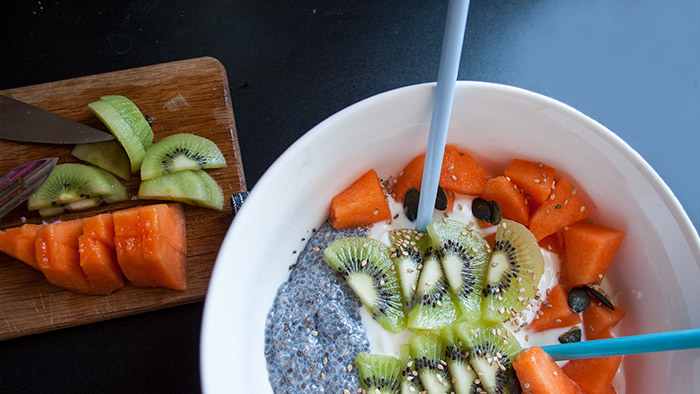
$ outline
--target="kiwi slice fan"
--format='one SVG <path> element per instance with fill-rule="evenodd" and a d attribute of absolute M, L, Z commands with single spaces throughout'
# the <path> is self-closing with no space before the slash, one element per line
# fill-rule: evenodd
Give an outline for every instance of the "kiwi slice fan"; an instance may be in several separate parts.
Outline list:
<path fill-rule="evenodd" d="M 344 277 L 363 304 L 381 326 L 394 333 L 407 329 L 415 333 L 405 348 L 400 349 L 401 359 L 362 353 L 355 360 L 362 387 L 369 393 L 502 393 L 508 393 L 520 387 L 510 365 L 520 351 L 520 344 L 502 323 L 508 320 L 519 322 L 526 307 L 535 301 L 538 284 L 544 270 L 544 260 L 534 236 L 527 228 L 516 222 L 500 218 L 500 210 L 490 210 L 497 226 L 493 250 L 479 233 L 466 224 L 450 219 L 443 219 L 431 224 L 425 233 L 412 229 L 395 229 L 389 233 L 390 246 L 366 237 L 342 238 L 331 243 L 324 251 L 324 257 L 334 270 Z"/>

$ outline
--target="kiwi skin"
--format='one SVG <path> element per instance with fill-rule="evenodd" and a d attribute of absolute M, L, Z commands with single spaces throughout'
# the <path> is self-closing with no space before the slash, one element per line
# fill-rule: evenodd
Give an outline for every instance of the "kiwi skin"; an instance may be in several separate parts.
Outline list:
<path fill-rule="evenodd" d="M 196 170 L 226 167 L 226 161 L 221 151 L 213 141 L 197 135 L 186 133 L 179 133 L 165 137 L 148 148 L 141 167 L 141 179 L 145 180 L 175 172 L 187 170 Z"/>

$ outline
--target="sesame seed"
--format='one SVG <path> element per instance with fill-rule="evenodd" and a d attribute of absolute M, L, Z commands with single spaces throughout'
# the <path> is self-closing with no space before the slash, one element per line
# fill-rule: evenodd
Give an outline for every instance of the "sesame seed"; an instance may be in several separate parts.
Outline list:
<path fill-rule="evenodd" d="M 558 318 L 553 321 L 556 323 L 561 323 L 562 321 L 562 320 Z"/>
<path fill-rule="evenodd" d="M 529 335 L 525 335 L 525 340 L 526 342 L 529 341 Z"/>
<path fill-rule="evenodd" d="M 452 166 L 448 167 L 448 170 L 453 170 L 454 169 L 454 165 L 450 165 Z"/>
<path fill-rule="evenodd" d="M 367 248 L 369 247 L 369 243 L 363 243 L 362 247 L 366 249 Z"/>
<path fill-rule="evenodd" d="M 322 380 L 326 380 L 326 377 L 324 373 L 322 371 L 321 376 L 320 374 Z"/>
<path fill-rule="evenodd" d="M 379 210 L 377 209 L 376 208 L 373 212 L 374 215 L 377 215 Z"/>
<path fill-rule="evenodd" d="M 319 332 L 318 334 L 318 331 L 313 330 L 312 332 L 311 330 L 311 335 L 315 337 L 318 336 Z"/>
<path fill-rule="evenodd" d="M 524 388 L 528 389 L 529 387 L 530 389 L 530 383 L 525 382 L 527 383 L 524 384 Z"/>
<path fill-rule="evenodd" d="M 576 195 L 577 192 L 575 188 L 572 188 L 571 194 L 574 195 Z"/>
<path fill-rule="evenodd" d="M 542 168 L 543 167 L 543 163 L 541 162 L 539 162 L 538 165 L 539 168 Z"/>
<path fill-rule="evenodd" d="M 320 248 L 318 247 L 314 247 L 313 250 L 315 252 L 319 252 L 320 250 Z"/>
<path fill-rule="evenodd" d="M 559 376 L 558 375 L 557 371 L 553 371 L 553 375 L 555 376 Z"/>
<path fill-rule="evenodd" d="M 550 195 L 550 200 L 554 200 L 555 198 L 555 194 L 553 193 L 551 194 Z"/>
<path fill-rule="evenodd" d="M 540 179 L 534 179 L 534 182 L 539 184 L 540 183 L 541 183 Z"/>
<path fill-rule="evenodd" d="M 580 212 L 584 212 L 585 208 L 585 206 L 581 206 L 580 208 Z"/>
<path fill-rule="evenodd" d="M 365 259 L 366 260 L 362 260 L 361 263 L 361 267 L 365 267 L 366 266 L 368 261 Z"/>
<path fill-rule="evenodd" d="M 348 364 L 347 366 L 347 370 L 348 372 L 352 372 L 353 368 L 352 364 Z"/>

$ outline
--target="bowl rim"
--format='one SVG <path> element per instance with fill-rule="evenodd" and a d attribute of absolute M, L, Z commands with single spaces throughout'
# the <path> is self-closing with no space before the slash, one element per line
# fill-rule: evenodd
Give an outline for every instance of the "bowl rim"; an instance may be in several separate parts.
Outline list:
<path fill-rule="evenodd" d="M 471 81 L 457 81 L 456 90 L 473 88 L 489 90 L 499 94 L 508 95 L 524 99 L 569 115 L 576 118 L 591 131 L 597 134 L 634 165 L 659 195 L 683 234 L 692 254 L 700 261 L 700 238 L 690 219 L 677 198 L 656 171 L 636 151 L 617 135 L 598 122 L 574 108 L 562 102 L 547 96 L 518 87 L 491 82 Z M 203 309 L 199 351 L 200 379 L 203 392 L 213 392 L 217 389 L 213 385 L 214 376 L 212 365 L 215 361 L 219 342 L 211 335 L 214 316 L 216 311 L 218 289 L 226 286 L 220 273 L 226 263 L 221 256 L 226 256 L 239 232 L 246 231 L 243 221 L 234 219 L 226 233 L 214 265 Z M 436 82 L 429 82 L 400 87 L 373 95 L 344 108 L 328 117 L 306 132 L 283 152 L 271 165 L 251 190 L 247 199 L 258 199 L 257 195 L 275 178 L 274 174 L 281 170 L 297 155 L 296 151 L 315 139 L 317 134 L 323 133 L 327 128 L 366 107 L 371 107 L 379 103 L 392 101 L 396 97 L 414 94 L 420 90 L 429 89 L 434 90 Z M 243 204 L 236 216 L 243 219 L 255 213 L 245 208 L 250 204 Z"/>

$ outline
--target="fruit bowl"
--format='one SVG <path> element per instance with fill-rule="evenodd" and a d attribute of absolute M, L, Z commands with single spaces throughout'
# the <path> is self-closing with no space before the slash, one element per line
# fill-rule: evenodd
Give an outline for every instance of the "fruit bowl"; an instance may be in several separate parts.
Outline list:
<path fill-rule="evenodd" d="M 383 177 L 398 173 L 409 160 L 425 150 L 435 84 L 422 84 L 393 90 L 367 99 L 341 111 L 322 122 L 293 144 L 268 170 L 258 182 L 232 224 L 224 240 L 215 265 L 204 308 L 201 345 L 201 378 L 205 393 L 231 392 L 270 393 L 264 352 L 265 321 L 279 286 L 286 280 L 305 239 L 327 219 L 330 199 L 372 167 Z M 588 208 L 596 222 L 625 231 L 627 235 L 607 275 L 616 302 L 628 315 L 616 328 L 617 335 L 631 335 L 700 327 L 696 303 L 700 296 L 700 238 L 672 192 L 648 164 L 620 138 L 587 116 L 553 99 L 513 87 L 479 82 L 459 82 L 456 89 L 448 141 L 470 152 L 489 173 L 498 173 L 515 157 L 546 163 L 584 188 Z M 692 363 L 700 358 L 700 352 L 694 350 L 629 356 L 623 362 L 626 392 L 698 392 L 700 372 Z"/>

